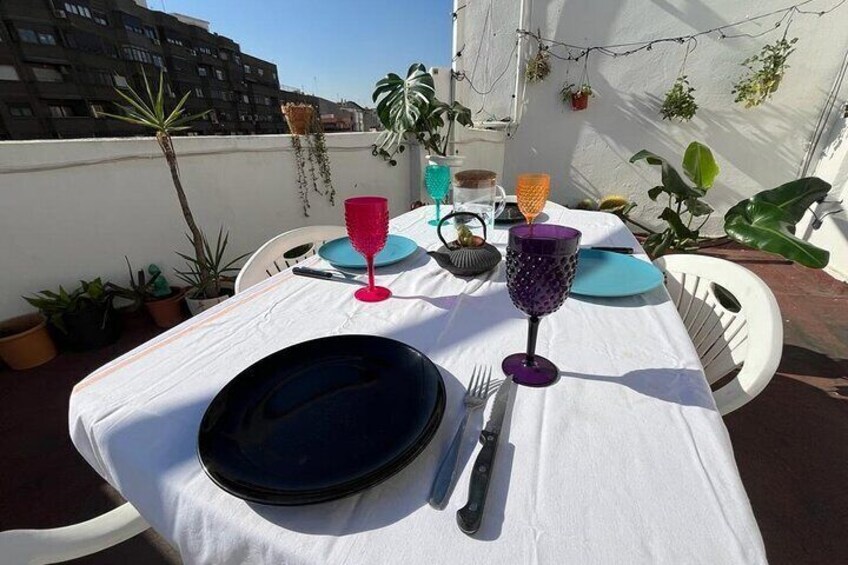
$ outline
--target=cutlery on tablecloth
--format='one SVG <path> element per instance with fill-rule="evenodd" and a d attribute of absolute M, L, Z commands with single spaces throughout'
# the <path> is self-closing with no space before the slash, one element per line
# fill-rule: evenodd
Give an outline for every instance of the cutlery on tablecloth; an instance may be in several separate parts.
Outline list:
<path fill-rule="evenodd" d="M 440 510 L 444 509 L 450 497 L 457 475 L 458 457 L 467 422 L 474 411 L 485 406 L 490 393 L 491 375 L 491 366 L 487 372 L 485 367 L 477 365 L 474 369 L 463 399 L 465 414 L 456 432 L 450 445 L 441 462 L 433 483 L 428 503 L 434 508 Z"/>
<path fill-rule="evenodd" d="M 476 459 L 472 471 L 469 487 L 468 501 L 464 507 L 457 511 L 457 522 L 461 530 L 468 535 L 473 535 L 479 530 L 481 523 L 489 485 L 494 466 L 500 434 L 509 403 L 510 395 L 513 387 L 512 378 L 508 376 L 499 387 L 488 422 L 480 434 L 480 441 L 483 446 Z"/>
<path fill-rule="evenodd" d="M 303 267 L 292 267 L 292 273 L 296 275 L 311 278 L 341 282 L 354 282 L 364 284 L 351 275 L 343 273 L 338 273 Z"/>
<path fill-rule="evenodd" d="M 605 251 L 617 253 L 628 254 L 633 254 L 634 250 L 629 247 L 603 246 L 591 246 L 587 247 L 581 247 L 581 249 L 589 249 L 601 251 Z"/>

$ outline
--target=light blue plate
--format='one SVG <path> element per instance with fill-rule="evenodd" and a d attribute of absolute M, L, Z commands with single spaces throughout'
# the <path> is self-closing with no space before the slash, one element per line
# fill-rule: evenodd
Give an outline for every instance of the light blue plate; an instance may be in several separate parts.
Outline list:
<path fill-rule="evenodd" d="M 329 241 L 319 248 L 318 255 L 336 267 L 347 268 L 359 268 L 363 269 L 367 267 L 365 258 L 352 248 L 349 238 L 343 237 Z M 375 256 L 375 267 L 380 267 L 390 265 L 406 259 L 416 251 L 419 246 L 412 240 L 403 236 L 389 235 L 385 247 Z"/>
<path fill-rule="evenodd" d="M 570 294 L 599 297 L 620 297 L 637 295 L 651 290 L 663 284 L 663 273 L 651 263 L 627 255 L 600 250 L 582 249 L 579 253 L 579 259 L 575 278 Z"/>

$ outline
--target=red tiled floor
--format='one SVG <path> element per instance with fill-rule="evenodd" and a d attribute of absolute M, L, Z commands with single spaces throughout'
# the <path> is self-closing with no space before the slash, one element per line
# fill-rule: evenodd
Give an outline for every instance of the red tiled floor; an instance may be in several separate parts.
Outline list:
<path fill-rule="evenodd" d="M 834 565 L 848 563 L 848 372 L 848 287 L 825 274 L 777 261 L 764 254 L 721 248 L 710 250 L 711 254 L 735 260 L 759 274 L 775 292 L 783 314 L 786 342 L 778 374 L 757 399 L 726 417 L 739 468 L 761 530 L 771 565 Z M 77 454 L 67 435 L 67 397 L 74 384 L 93 369 L 156 334 L 156 330 L 145 323 L 129 329 L 118 343 L 102 350 L 84 354 L 65 354 L 45 366 L 26 372 L 0 371 L 0 453 L 5 454 L 0 466 L 0 530 L 30 527 L 51 527 L 85 520 L 117 506 L 121 499 Z M 82 564 L 134 564 L 179 563 L 178 555 L 157 534 L 150 532 L 97 555 L 74 562 Z"/>

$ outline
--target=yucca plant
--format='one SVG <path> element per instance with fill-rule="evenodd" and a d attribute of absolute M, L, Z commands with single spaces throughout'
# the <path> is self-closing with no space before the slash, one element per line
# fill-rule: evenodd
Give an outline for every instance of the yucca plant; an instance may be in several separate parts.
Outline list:
<path fill-rule="evenodd" d="M 164 71 L 160 72 L 158 87 L 155 94 L 143 69 L 142 74 L 146 98 L 130 87 L 123 89 L 115 88 L 116 93 L 128 104 L 122 107 L 123 115 L 101 112 L 97 114 L 152 130 L 167 162 L 184 218 L 189 229 L 197 263 L 200 267 L 202 278 L 207 281 L 211 275 L 204 247 L 204 241 L 202 233 L 195 221 L 181 182 L 177 158 L 171 134 L 189 130 L 193 122 L 206 116 L 211 110 L 187 116 L 184 109 L 191 92 L 186 93 L 170 112 L 165 108 Z M 205 282 L 204 286 L 212 283 Z"/>

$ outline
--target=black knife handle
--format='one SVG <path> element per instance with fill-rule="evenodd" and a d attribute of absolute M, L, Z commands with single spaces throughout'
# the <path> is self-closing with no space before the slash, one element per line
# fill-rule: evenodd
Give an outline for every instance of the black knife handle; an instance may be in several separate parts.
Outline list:
<path fill-rule="evenodd" d="M 626 247 L 602 246 L 594 246 L 590 249 L 619 253 L 626 254 L 633 254 L 634 252 L 632 248 Z"/>
<path fill-rule="evenodd" d="M 328 272 L 319 270 L 302 267 L 294 267 L 292 270 L 293 274 L 312 278 L 325 279 L 333 279 L 333 274 Z"/>
<path fill-rule="evenodd" d="M 461 530 L 468 535 L 473 535 L 479 530 L 482 520 L 483 513 L 498 444 L 498 434 L 482 430 L 480 436 L 480 440 L 483 445 L 475 461 L 470 481 L 468 500 L 465 506 L 456 512 L 457 522 Z"/>

